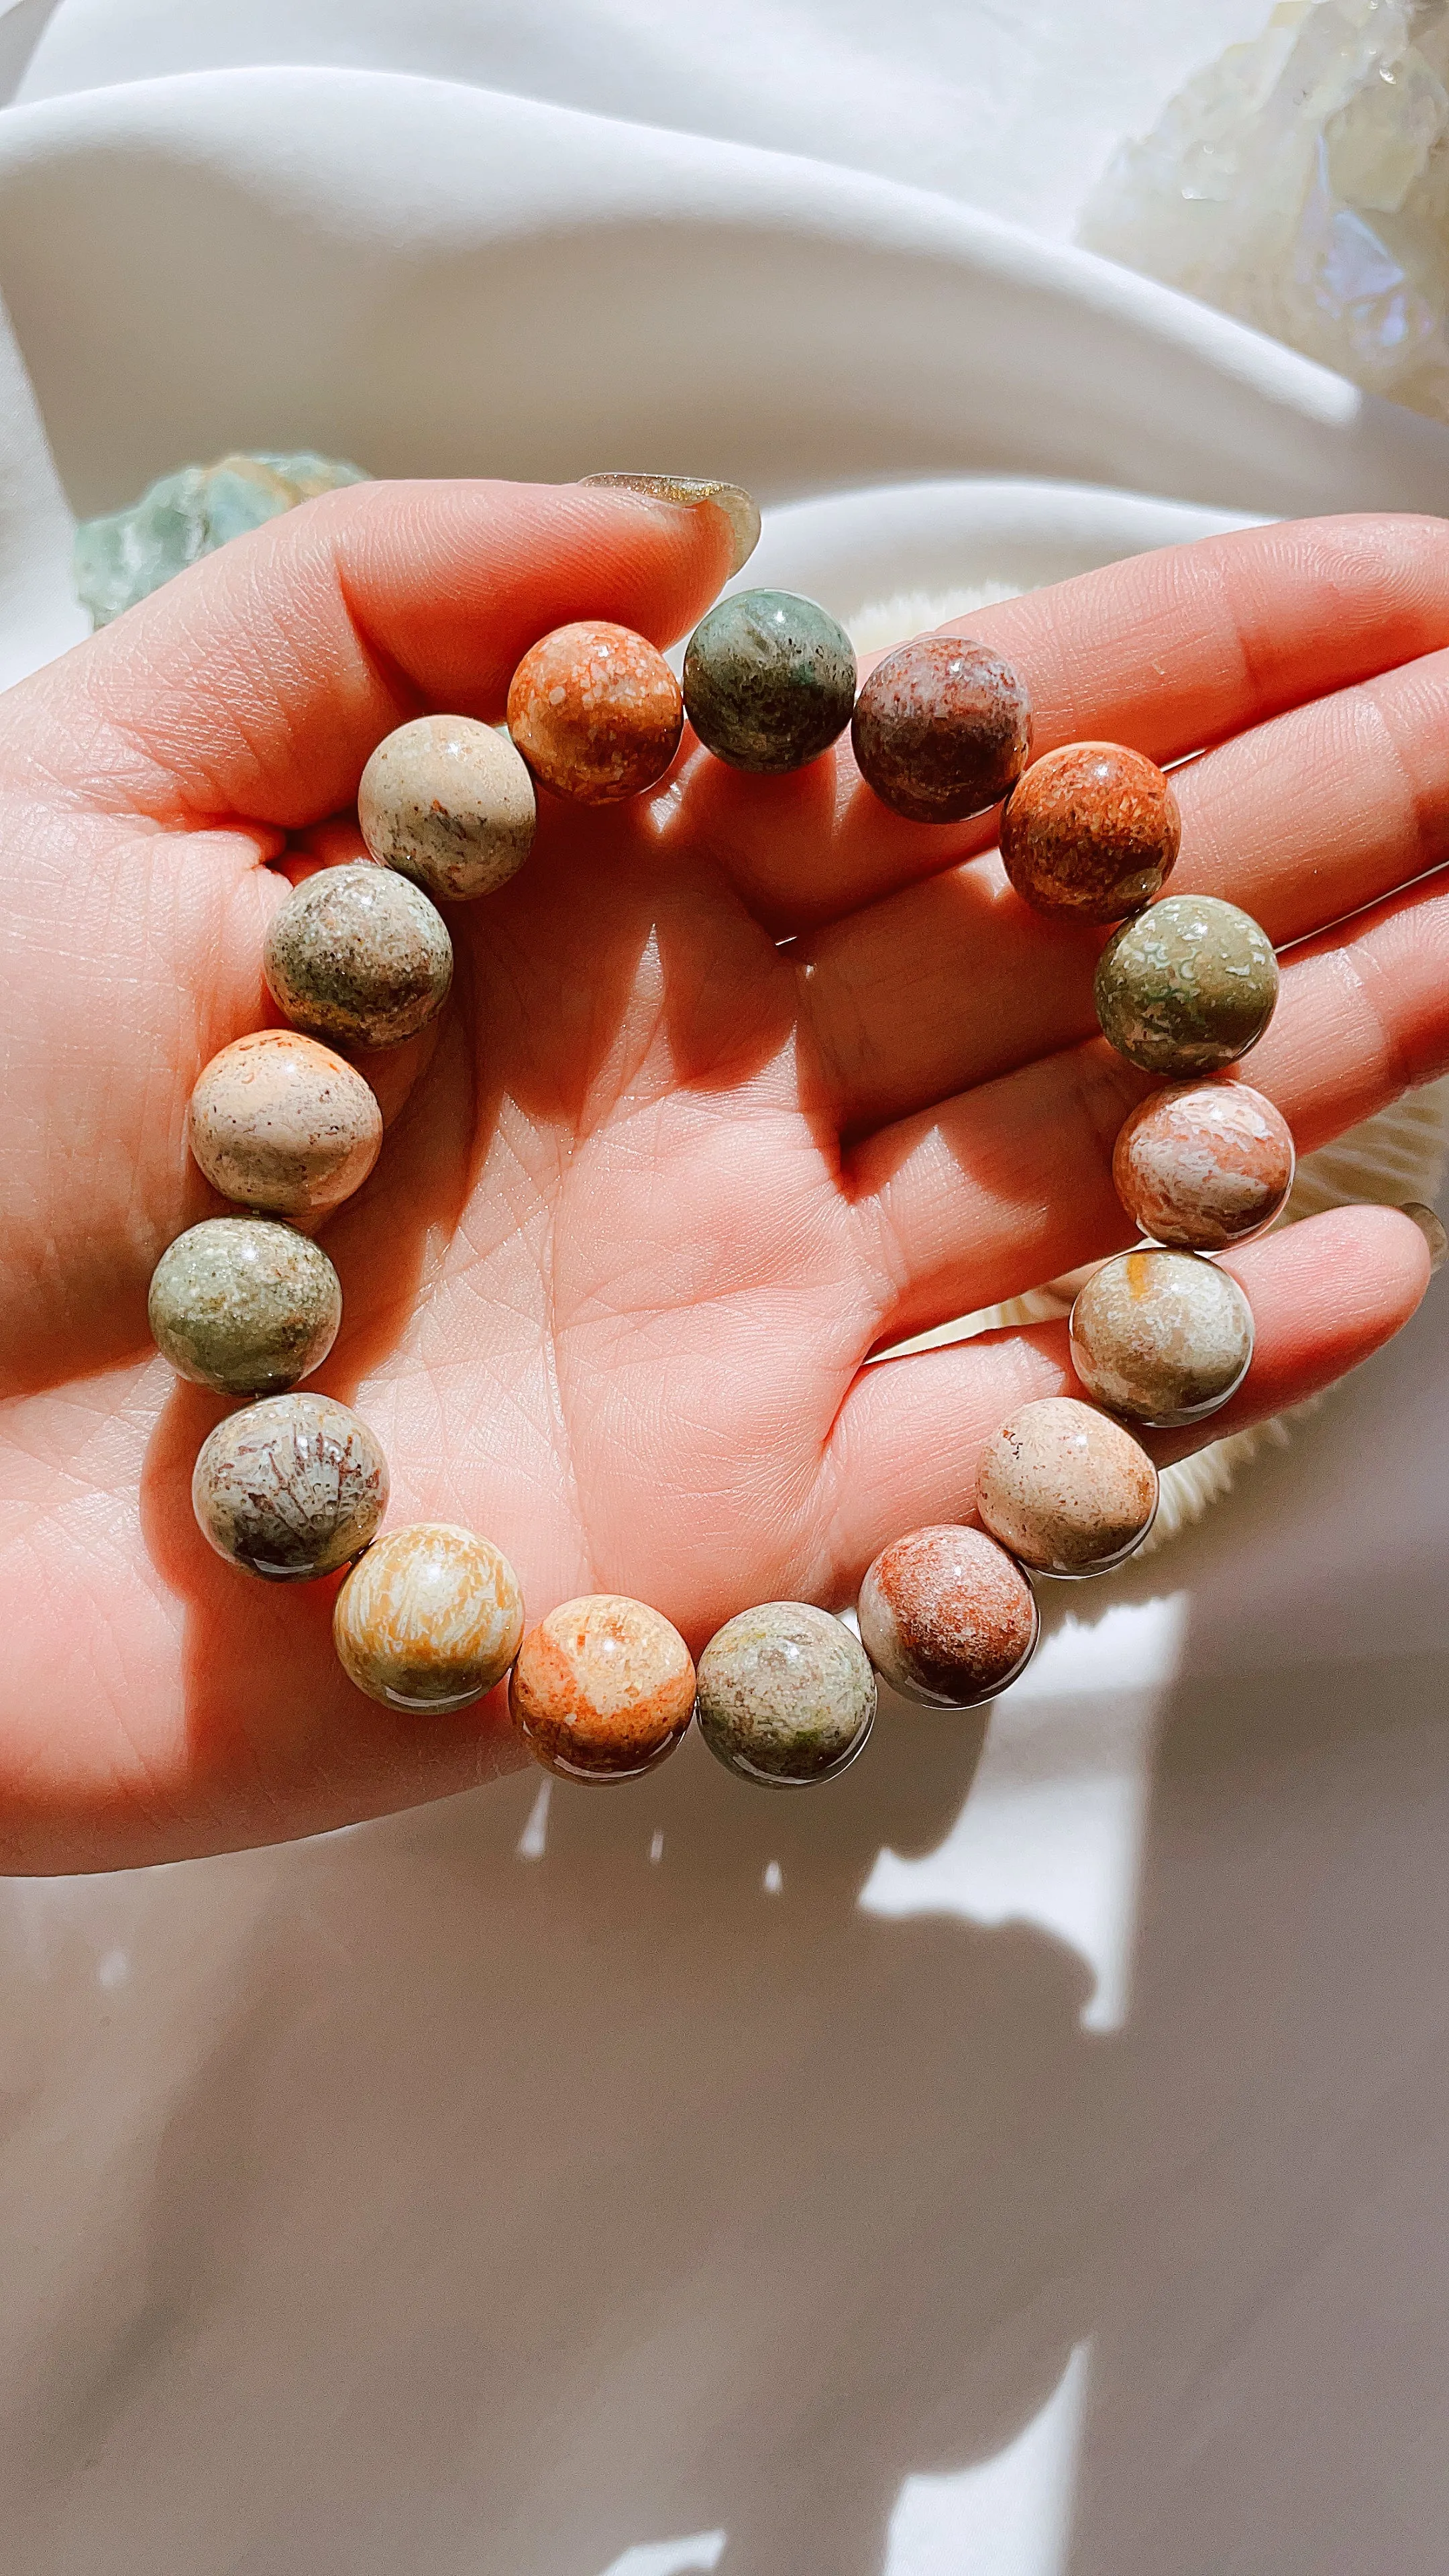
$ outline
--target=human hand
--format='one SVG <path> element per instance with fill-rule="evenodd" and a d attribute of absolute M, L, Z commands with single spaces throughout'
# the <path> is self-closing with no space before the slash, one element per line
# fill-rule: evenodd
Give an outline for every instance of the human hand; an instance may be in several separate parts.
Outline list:
<path fill-rule="evenodd" d="M 859 785 L 846 747 L 783 781 L 743 777 L 688 746 L 665 785 L 603 813 L 542 802 L 535 852 L 504 891 L 450 913 L 458 970 L 442 1022 L 403 1050 L 362 1060 L 390 1124 L 379 1165 L 324 1234 L 344 1287 L 343 1332 L 313 1384 L 358 1406 L 391 1460 L 390 1527 L 424 1517 L 469 1523 L 513 1560 L 533 1619 L 565 1596 L 608 1588 L 657 1604 L 697 1647 L 733 1610 L 770 1597 L 844 1603 L 886 1537 L 970 1512 L 978 1449 L 1016 1404 L 1072 1387 L 1063 1325 L 865 1364 L 871 1351 L 1107 1253 L 1131 1238 L 1109 1178 L 1116 1127 L 1151 1087 L 1092 1035 L 1096 932 L 1029 914 L 990 855 L 991 825 L 908 826 Z M 235 542 L 0 701 L 5 1107 L 0 1146 L 0 1594 L 8 1643 L 0 1689 L 0 1866 L 24 1872 L 112 1867 L 286 1838 L 459 1790 L 520 1759 L 501 1693 L 452 1717 L 391 1714 L 347 1684 L 329 1644 L 334 1582 L 274 1590 L 220 1564 L 191 1520 L 190 1466 L 225 1403 L 175 1379 L 146 1335 L 147 1280 L 165 1243 L 217 1205 L 185 1150 L 186 1105 L 199 1068 L 232 1037 L 276 1021 L 260 976 L 264 926 L 288 888 L 277 861 L 358 856 L 349 807 L 375 741 L 425 707 L 499 717 L 512 667 L 536 635 L 575 616 L 611 616 L 663 642 L 691 626 L 728 570 L 719 518 L 603 490 L 472 484 L 361 485 Z M 1433 519 L 1365 518 L 1274 527 L 1132 560 L 965 621 L 1023 671 L 1042 749 L 1075 737 L 1123 739 L 1164 762 L 1210 746 L 1176 781 L 1186 830 L 1173 887 L 1230 895 L 1294 948 L 1272 1029 L 1245 1069 L 1311 1149 L 1449 1063 L 1449 893 L 1432 877 L 1449 844 L 1449 527 Z M 1150 1437 L 1161 1460 L 1300 1399 L 1364 1357 L 1408 1318 L 1428 1278 L 1423 1238 L 1395 1211 L 1362 1208 L 1312 1220 L 1233 1256 L 1258 1320 L 1254 1366 L 1233 1405 L 1193 1432 Z"/>

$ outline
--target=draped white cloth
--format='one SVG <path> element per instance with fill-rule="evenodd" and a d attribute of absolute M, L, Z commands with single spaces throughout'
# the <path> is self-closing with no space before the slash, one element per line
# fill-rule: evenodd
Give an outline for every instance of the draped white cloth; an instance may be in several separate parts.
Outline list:
<path fill-rule="evenodd" d="M 601 2576 L 960 2576 L 1439 2575 L 1449 2341 L 1441 2036 L 1449 2010 L 1444 1833 L 1446 1300 L 1436 1293 L 1411 1330 L 1202 1529 L 1090 1599 L 984 1727 L 883 1723 L 869 1758 L 818 1803 L 750 1798 L 691 1747 L 653 1781 L 608 1799 L 520 1783 L 296 1850 L 0 1894 L 6 2294 L 0 2309 L 4 2563 L 19 2576 Z M 377 472 L 571 473 L 632 464 L 739 476 L 773 505 L 755 566 L 849 611 L 891 592 L 1037 580 L 1246 515 L 1371 505 L 1445 507 L 1449 431 L 1374 403 L 1283 349 L 1066 246 L 1072 215 L 1118 131 L 1147 120 L 1195 59 L 1259 24 L 1262 2 L 924 0 L 908 17 L 844 0 L 744 0 L 682 12 L 647 0 L 213 0 L 25 0 L 0 17 L 0 283 L 17 344 L 0 362 L 0 659 L 14 675 L 80 631 L 65 574 L 71 513 L 118 506 L 160 471 L 237 446 L 330 449 Z"/>

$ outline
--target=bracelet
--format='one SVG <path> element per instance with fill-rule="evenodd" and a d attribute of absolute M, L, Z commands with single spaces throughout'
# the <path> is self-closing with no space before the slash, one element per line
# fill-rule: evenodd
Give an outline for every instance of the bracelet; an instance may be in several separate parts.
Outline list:
<path fill-rule="evenodd" d="M 1284 1207 L 1294 1173 L 1292 1134 L 1270 1101 L 1225 1073 L 1261 1038 L 1277 1002 L 1278 963 L 1260 925 L 1226 900 L 1161 893 L 1179 852 L 1180 818 L 1170 782 L 1149 758 L 1110 742 L 1069 743 L 1033 761 L 1028 692 L 1006 661 L 967 637 L 921 636 L 884 656 L 860 689 L 849 637 L 815 602 L 759 589 L 718 601 L 688 641 L 681 682 L 648 640 L 606 620 L 576 622 L 540 637 L 513 673 L 505 731 L 471 718 L 436 714 L 405 723 L 376 747 L 360 779 L 357 815 L 369 858 L 320 871 L 292 890 L 267 931 L 263 974 L 287 1026 L 242 1036 L 205 1065 L 190 1100 L 190 1148 L 206 1179 L 241 1212 L 198 1222 L 169 1245 L 152 1276 L 148 1316 L 157 1345 L 181 1376 L 246 1402 L 211 1431 L 195 1462 L 192 1503 L 205 1539 L 234 1568 L 279 1583 L 348 1571 L 334 1604 L 335 1651 L 358 1689 L 401 1712 L 456 1711 L 510 1676 L 509 1708 L 530 1754 L 552 1772 L 590 1783 L 641 1776 L 671 1752 L 692 1722 L 731 1772 L 772 1787 L 829 1780 L 861 1751 L 875 1715 L 878 1676 L 921 1706 L 968 1709 L 994 1697 L 1025 1669 L 1041 1633 L 1034 1577 L 1089 1578 L 1125 1561 L 1148 1535 L 1157 1507 L 1158 1473 L 1133 1429 L 1194 1423 L 1229 1401 L 1252 1359 L 1253 1317 L 1243 1290 L 1210 1257 L 1265 1230 Z M 298 1388 L 332 1349 L 343 1303 L 336 1270 L 307 1231 L 362 1185 L 383 1142 L 378 1100 L 338 1047 L 399 1045 L 435 1020 L 449 992 L 453 947 L 440 905 L 486 897 L 524 865 L 535 833 L 536 790 L 603 807 L 653 787 L 675 760 L 686 716 L 707 753 L 742 771 L 783 776 L 817 758 L 847 730 L 862 778 L 893 813 L 941 826 L 1002 804 L 999 854 L 1016 893 L 1042 914 L 1115 927 L 1095 971 L 1099 1026 L 1119 1055 L 1165 1084 L 1127 1117 L 1113 1151 L 1113 1183 L 1143 1242 L 1093 1270 L 1070 1314 L 1071 1360 L 1085 1395 L 1028 1401 L 1000 1426 L 980 1461 L 975 1525 L 932 1524 L 887 1544 L 860 1584 L 857 1639 L 839 1618 L 807 1602 L 768 1602 L 728 1619 L 694 1663 L 676 1628 L 648 1604 L 609 1594 L 564 1602 L 527 1631 L 518 1578 L 495 1544 L 447 1522 L 383 1532 L 388 1466 L 376 1436 L 348 1405 Z"/>

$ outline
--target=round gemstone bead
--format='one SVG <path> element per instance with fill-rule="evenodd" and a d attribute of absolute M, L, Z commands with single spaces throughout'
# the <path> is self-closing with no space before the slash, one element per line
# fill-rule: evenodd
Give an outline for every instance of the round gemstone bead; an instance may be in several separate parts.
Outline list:
<path fill-rule="evenodd" d="M 1070 1321 L 1072 1361 L 1080 1381 L 1097 1402 L 1138 1423 L 1155 1428 L 1178 1427 L 1203 1418 L 1227 1402 L 1247 1374 L 1253 1351 L 1253 1322 L 1250 1304 L 1238 1283 L 1214 1263 L 1191 1253 L 1154 1248 L 1117 1256 L 1098 1269 L 1077 1295 Z"/>
<path fill-rule="evenodd" d="M 1152 1459 L 1127 1430 L 1096 1409 L 1071 1397 L 1035 1399 L 1010 1416 L 984 1450 L 978 1475 L 977 1508 L 985 1527 L 1000 1544 L 1036 1571 L 1066 1579 L 1105 1573 L 1131 1556 L 1150 1532 L 1157 1506 L 1159 1481 Z"/>
<path fill-rule="evenodd" d="M 1164 774 L 1145 756 L 1114 744 L 1087 742 L 1060 747 L 1033 763 L 1010 794 L 1001 820 L 1000 853 L 1011 883 L 1024 900 L 1042 912 L 1096 923 L 1113 922 L 1151 902 L 1179 856 L 1181 825 L 1176 799 Z"/>
<path fill-rule="evenodd" d="M 198 1079 L 190 1104 L 190 1148 L 204 1175 L 222 1195 L 247 1206 L 295 1218 L 323 1215 L 351 1195 L 370 1173 L 382 1141 L 382 1115 L 374 1094 L 356 1069 L 313 1039 L 291 1030 L 269 1030 L 241 1037 L 212 1058 Z"/>
<path fill-rule="evenodd" d="M 681 1636 L 660 1613 L 625 1596 L 600 1595 L 571 1600 L 553 1611 L 524 1637 L 513 1671 L 509 1700 L 513 1716 L 535 1760 L 560 1776 L 589 1783 L 628 1779 L 649 1771 L 672 1751 L 688 1727 L 695 1699 L 695 1671 Z"/>
<path fill-rule="evenodd" d="M 220 1423 L 202 1446 L 193 1473 L 192 1502 L 201 1531 L 218 1554 L 246 1572 L 280 1583 L 309 1580 L 334 1572 L 360 1554 L 374 1538 L 387 1502 L 387 1462 L 373 1432 L 351 1408 L 327 1396 L 289 1393 L 248 1406 Z"/>
<path fill-rule="evenodd" d="M 889 652 L 862 684 L 852 720 L 852 745 L 858 768 L 877 796 L 893 811 L 915 822 L 946 824 L 992 807 L 1013 788 L 1030 759 L 1032 728 L 1027 690 L 1011 666 L 985 647 L 966 638 L 925 635 Z"/>
<path fill-rule="evenodd" d="M 679 683 L 661 653 L 642 636 L 609 621 L 586 621 L 560 627 L 538 641 L 518 664 L 509 689 L 507 711 L 511 738 L 537 780 L 558 795 L 594 807 L 622 801 L 652 786 L 670 766 L 682 736 L 683 706 Z"/>
<path fill-rule="evenodd" d="M 350 1679 L 370 1697 L 392 1708 L 445 1714 L 479 1699 L 503 1677 L 516 1655 L 523 1632 L 523 1600 L 514 1570 L 496 1547 L 461 1526 L 430 1522 L 387 1533 L 367 1550 L 342 1585 L 333 1611 L 336 1652 Z"/>
<path fill-rule="evenodd" d="M 864 1649 L 842 1622 L 810 1604 L 775 1602 L 754 1607 L 729 1620 L 710 1641 L 699 1661 L 699 1727 L 709 1748 L 728 1769 L 763 1786 L 812 1786 L 838 1775 L 862 1749 L 874 1719 L 877 1696 L 874 1674 Z"/>
<path fill-rule="evenodd" d="M 496 891 L 521 868 L 531 849 L 536 826 L 536 798 L 529 769 L 511 739 L 494 726 L 460 715 L 420 717 L 395 730 L 377 746 L 364 768 L 358 792 L 358 820 L 371 857 L 414 881 L 436 902 L 469 900 Z"/>
<path fill-rule="evenodd" d="M 452 942 L 442 917 L 420 887 L 388 868 L 365 861 L 321 869 L 293 890 L 269 924 L 262 958 L 266 983 L 277 1005 L 292 1022 L 321 1037 L 383 1050 L 415 1036 L 435 1018 L 446 998 L 453 971 Z"/>
<path fill-rule="evenodd" d="M 162 1256 L 149 1285 L 148 1318 L 158 1348 L 182 1377 L 230 1396 L 264 1396 L 284 1392 L 321 1365 L 333 1345 L 341 1319 L 342 1299 L 336 1271 L 322 1248 L 284 1224 L 261 1217 L 239 1215 L 204 1220 L 177 1238 Z"/>
<path fill-rule="evenodd" d="M 719 600 L 693 632 L 684 659 L 684 704 L 699 741 L 726 764 L 754 773 L 784 774 L 816 760 L 850 723 L 855 698 L 856 664 L 853 647 L 843 628 L 817 603 L 790 593 L 755 588 Z"/>
<path fill-rule="evenodd" d="M 892 1542 L 874 1560 L 863 1581 L 857 1607 L 861 1639 L 877 1671 L 899 1694 L 931 1707 L 968 1708 L 993 1698 L 1023 1672 L 1037 1645 L 1041 1622 L 1031 1583 L 1013 1557 L 982 1531 L 960 1525 L 931 1525 Z"/>
<path fill-rule="evenodd" d="M 1215 1252 L 1249 1240 L 1269 1227 L 1285 1205 L 1294 1177 L 1295 1157 L 1291 1130 L 1273 1103 L 1245 1084 L 1231 1081 L 1184 1085 L 1155 1094 L 1130 1115 L 1119 1133 L 1113 1156 L 1113 1180 L 1124 1209 L 1143 1234 L 1166 1246 L 1187 1251 Z"/>
<path fill-rule="evenodd" d="M 1219 898 L 1184 894 L 1167 896 L 1122 925 L 1105 946 L 1096 969 L 1095 1000 L 1102 1031 L 1119 1054 L 1145 1072 L 1176 1080 L 1212 1073 L 1243 1056 L 1262 1036 L 1271 1018 L 1279 991 L 1279 970 L 1271 943 L 1259 924 L 1238 907 Z"/>

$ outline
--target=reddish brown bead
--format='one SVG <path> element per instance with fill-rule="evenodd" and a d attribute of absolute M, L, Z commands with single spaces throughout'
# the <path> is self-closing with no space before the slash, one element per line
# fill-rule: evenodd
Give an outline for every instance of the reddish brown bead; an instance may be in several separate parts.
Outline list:
<path fill-rule="evenodd" d="M 995 1696 L 1022 1672 L 1036 1647 L 1040 1622 L 1032 1584 L 1012 1557 L 982 1531 L 959 1525 L 931 1525 L 891 1542 L 875 1559 L 863 1580 L 857 1610 L 861 1638 L 876 1669 L 895 1690 L 916 1701 L 935 1707 L 969 1707 Z"/>
<path fill-rule="evenodd" d="M 1260 1234 L 1280 1213 L 1293 1182 L 1295 1159 L 1292 1132 L 1276 1107 L 1262 1094 L 1239 1082 L 1211 1082 L 1164 1089 L 1141 1104 L 1121 1128 L 1114 1151 L 1112 1176 L 1123 1207 L 1142 1233 L 1162 1245 L 1189 1251 L 1218 1252 Z"/>
<path fill-rule="evenodd" d="M 852 723 L 852 746 L 859 770 L 882 802 L 909 821 L 943 825 L 987 810 L 1012 790 L 1030 758 L 1032 729 L 1029 701 L 1023 684 L 1008 662 L 968 638 L 922 635 L 891 652 L 874 669 L 859 692 Z"/>
<path fill-rule="evenodd" d="M 604 805 L 627 799 L 653 784 L 670 767 L 684 727 L 681 686 L 661 654 L 646 639 L 619 625 L 599 620 L 566 625 L 541 638 L 519 663 L 510 686 L 507 710 L 510 735 L 536 778 L 557 795 L 590 805 Z"/>
<path fill-rule="evenodd" d="M 1046 754 L 1028 769 L 1006 803 L 1000 837 L 1001 856 L 1011 882 L 1023 899 L 1042 912 L 1098 923 L 1114 922 L 1136 912 L 1158 893 L 1177 860 L 1182 825 L 1176 799 L 1164 774 L 1145 756 L 1114 744 L 1090 742 L 1067 745 Z"/>
<path fill-rule="evenodd" d="M 672 1750 L 689 1725 L 695 1701 L 695 1668 L 681 1637 L 659 1612 L 625 1596 L 575 1598 L 554 1610 L 523 1638 L 510 1686 L 511 1712 L 536 1761 L 562 1776 L 587 1782 L 635 1777 L 651 1769 Z"/>

